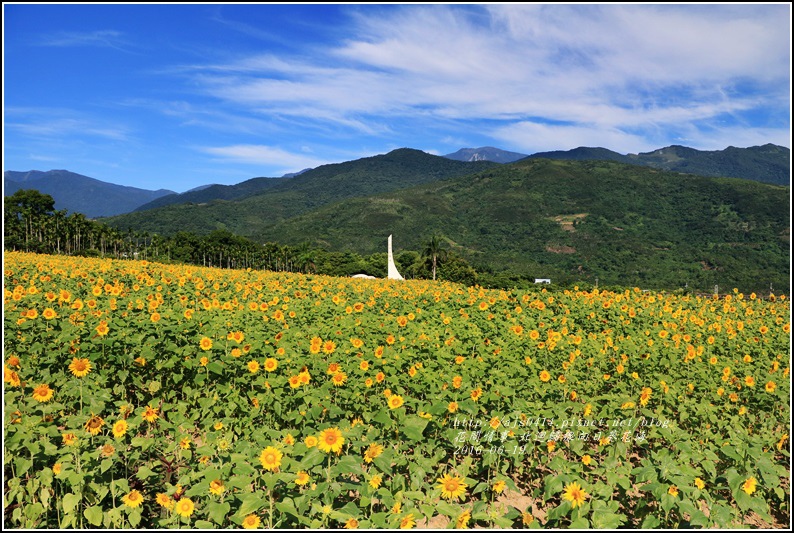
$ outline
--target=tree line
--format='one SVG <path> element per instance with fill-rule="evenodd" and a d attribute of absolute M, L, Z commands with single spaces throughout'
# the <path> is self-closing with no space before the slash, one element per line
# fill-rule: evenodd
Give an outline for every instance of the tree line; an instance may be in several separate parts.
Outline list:
<path fill-rule="evenodd" d="M 313 247 L 308 243 L 293 246 L 271 242 L 260 244 L 225 230 L 216 230 L 205 236 L 183 231 L 169 236 L 129 229 L 124 231 L 90 219 L 79 213 L 69 213 L 65 210 L 55 210 L 53 197 L 35 190 L 20 190 L 4 198 L 4 249 L 47 254 L 59 254 L 120 259 L 133 259 L 221 268 L 252 269 L 336 276 L 349 276 L 361 273 L 384 278 L 387 270 L 387 253 L 377 253 L 365 256 L 349 251 L 332 251 Z M 467 284 L 507 288 L 532 283 L 533 279 L 506 275 L 496 275 L 486 269 L 475 270 L 466 260 L 444 247 L 443 239 L 437 235 L 430 238 L 421 251 L 403 251 L 395 255 L 395 263 L 405 279 L 439 279 Z"/>

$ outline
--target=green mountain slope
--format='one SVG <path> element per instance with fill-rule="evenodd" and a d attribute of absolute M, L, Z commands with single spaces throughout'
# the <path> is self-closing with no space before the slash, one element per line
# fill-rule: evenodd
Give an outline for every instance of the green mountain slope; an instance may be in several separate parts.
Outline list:
<path fill-rule="evenodd" d="M 666 170 L 715 177 L 735 177 L 779 185 L 790 185 L 791 162 L 790 149 L 772 144 L 743 148 L 729 147 L 724 150 L 706 151 L 675 145 L 644 153 L 623 155 L 604 148 L 593 148 L 581 147 L 566 151 L 543 152 L 534 154 L 528 158 L 537 158 L 567 160 L 605 160 L 646 166 Z"/>
<path fill-rule="evenodd" d="M 284 180 L 268 189 L 234 201 L 215 200 L 206 205 L 181 204 L 127 214 L 106 219 L 107 224 L 120 229 L 131 229 L 167 235 L 182 231 L 205 234 L 217 229 L 225 229 L 239 235 L 253 236 L 280 221 L 323 206 L 349 198 L 367 196 L 474 173 L 498 165 L 491 162 L 460 162 L 410 149 L 399 149 L 386 154 L 338 164 L 325 165 Z"/>
<path fill-rule="evenodd" d="M 139 207 L 134 211 L 142 211 L 170 205 L 189 203 L 206 203 L 217 200 L 237 200 L 263 192 L 279 185 L 289 178 L 274 178 L 258 177 L 233 185 L 226 185 L 214 184 L 197 190 L 193 190 L 178 194 L 172 194 L 158 198 Z"/>
<path fill-rule="evenodd" d="M 719 286 L 787 287 L 790 268 L 788 259 L 789 239 L 788 201 L 789 189 L 746 180 L 692 176 L 603 161 L 578 162 L 529 159 L 476 174 L 371 197 L 350 199 L 283 221 L 254 234 L 255 239 L 293 244 L 308 241 L 313 245 L 366 253 L 383 251 L 387 235 L 393 234 L 395 250 L 420 250 L 432 233 L 444 234 L 448 247 L 478 266 L 502 269 L 557 281 L 599 278 L 600 283 L 657 287 L 689 286 L 704 289 Z"/>

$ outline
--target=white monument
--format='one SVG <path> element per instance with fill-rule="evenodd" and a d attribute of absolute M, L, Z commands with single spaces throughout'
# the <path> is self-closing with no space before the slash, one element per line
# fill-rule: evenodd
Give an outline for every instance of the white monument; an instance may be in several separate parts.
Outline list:
<path fill-rule="evenodd" d="M 388 279 L 403 280 L 403 278 L 398 271 L 394 262 L 392 250 L 392 235 L 389 235 L 388 240 L 388 264 L 387 277 Z"/>

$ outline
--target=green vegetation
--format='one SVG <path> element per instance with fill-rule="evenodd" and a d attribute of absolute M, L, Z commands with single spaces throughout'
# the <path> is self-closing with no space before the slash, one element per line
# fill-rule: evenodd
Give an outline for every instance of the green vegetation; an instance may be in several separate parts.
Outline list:
<path fill-rule="evenodd" d="M 490 162 L 461 162 L 431 155 L 413 149 L 399 149 L 386 154 L 338 164 L 325 165 L 280 182 L 276 185 L 236 201 L 216 200 L 204 205 L 184 204 L 131 213 L 106 219 L 109 225 L 122 229 L 130 228 L 165 235 L 172 235 L 179 231 L 188 231 L 203 234 L 225 229 L 242 236 L 251 237 L 278 222 L 329 204 L 353 197 L 363 197 L 470 174 L 498 165 Z"/>
<path fill-rule="evenodd" d="M 421 249 L 433 233 L 444 234 L 450 249 L 471 263 L 478 272 L 548 278 L 555 283 L 585 282 L 651 288 L 712 290 L 716 284 L 723 288 L 738 287 L 754 290 L 787 288 L 790 269 L 788 260 L 789 238 L 788 189 L 745 180 L 706 178 L 602 161 L 576 162 L 539 160 L 528 160 L 468 176 L 368 198 L 353 199 L 328 206 L 275 225 L 255 236 L 259 241 L 276 240 L 289 244 L 313 238 L 312 245 L 370 253 L 380 249 L 389 232 L 395 235 L 395 248 Z"/>
<path fill-rule="evenodd" d="M 670 146 L 646 153 L 623 155 L 604 148 L 593 148 L 581 147 L 566 151 L 557 151 L 537 153 L 528 157 L 535 158 L 582 161 L 589 160 L 606 160 L 629 164 L 648 166 L 659 169 L 715 177 L 731 177 L 740 178 L 778 185 L 790 185 L 791 152 L 788 148 L 771 144 L 766 145 L 743 148 L 729 147 L 724 150 L 710 151 L 703 151 L 677 145 Z"/>
<path fill-rule="evenodd" d="M 496 288 L 526 287 L 537 278 L 550 278 L 556 286 L 591 285 L 712 292 L 716 285 L 721 293 L 735 287 L 746 292 L 789 291 L 789 188 L 746 180 L 702 177 L 606 161 L 571 161 L 528 159 L 509 165 L 461 163 L 411 150 L 398 150 L 387 155 L 313 169 L 262 193 L 236 201 L 219 201 L 206 205 L 177 205 L 106 220 L 116 228 L 107 234 L 120 236 L 127 244 L 126 253 L 138 252 L 165 260 L 235 268 L 260 268 L 342 275 L 361 273 L 385 276 L 385 242 L 392 233 L 398 266 L 404 277 L 433 278 L 433 255 L 425 247 L 434 235 L 449 256 L 436 265 L 436 278 Z M 14 249 L 35 250 L 27 237 L 16 234 L 6 241 Z M 109 254 L 108 239 L 92 239 L 87 253 Z M 116 245 L 114 253 L 126 248 Z"/>

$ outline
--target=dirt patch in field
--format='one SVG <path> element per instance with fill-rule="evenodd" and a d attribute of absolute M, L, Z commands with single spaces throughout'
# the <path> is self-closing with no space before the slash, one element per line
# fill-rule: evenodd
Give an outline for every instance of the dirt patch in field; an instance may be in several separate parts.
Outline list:
<path fill-rule="evenodd" d="M 560 225 L 562 230 L 573 232 L 575 231 L 575 222 L 584 218 L 587 216 L 587 213 L 582 213 L 578 214 L 564 215 L 559 215 L 551 218 Z"/>
<path fill-rule="evenodd" d="M 560 245 L 556 246 L 547 246 L 545 250 L 552 253 L 565 254 L 571 254 L 576 253 L 576 249 L 572 247 L 564 245 Z"/>

